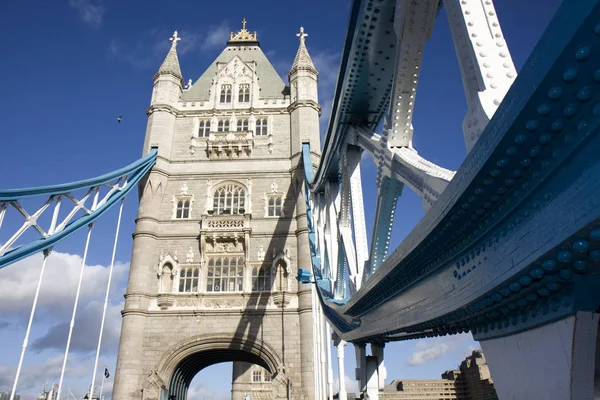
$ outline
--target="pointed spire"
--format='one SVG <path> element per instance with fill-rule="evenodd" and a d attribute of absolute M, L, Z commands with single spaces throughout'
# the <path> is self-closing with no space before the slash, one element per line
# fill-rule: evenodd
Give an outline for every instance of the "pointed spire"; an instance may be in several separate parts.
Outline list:
<path fill-rule="evenodd" d="M 181 39 L 178 35 L 177 31 L 175 31 L 172 37 L 168 39 L 172 42 L 171 47 L 168 53 L 155 76 L 155 79 L 158 75 L 165 74 L 171 74 L 178 78 L 183 82 L 183 80 L 180 68 L 176 49 L 177 43 Z"/>
<path fill-rule="evenodd" d="M 295 36 L 299 37 L 300 44 L 293 64 L 291 69 L 289 73 L 291 74 L 299 70 L 308 70 L 317 74 L 318 73 L 313 63 L 311 58 L 305 45 L 305 38 L 309 35 L 304 32 L 304 28 L 300 26 L 300 32 Z"/>

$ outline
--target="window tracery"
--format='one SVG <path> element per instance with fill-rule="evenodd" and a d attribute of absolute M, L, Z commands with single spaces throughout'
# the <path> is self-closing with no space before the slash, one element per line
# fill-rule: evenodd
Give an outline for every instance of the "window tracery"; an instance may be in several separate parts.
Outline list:
<path fill-rule="evenodd" d="M 243 281 L 244 257 L 240 255 L 234 256 L 210 256 L 208 260 L 207 269 L 207 273 L 206 292 L 239 292 L 243 291 Z"/>
<path fill-rule="evenodd" d="M 203 138 L 208 138 L 209 136 L 211 123 L 207 120 L 201 120 L 199 122 L 198 137 Z"/>
<path fill-rule="evenodd" d="M 217 215 L 227 214 L 231 214 L 235 215 L 240 214 L 244 214 L 245 208 L 245 198 L 246 194 L 244 189 L 241 187 L 233 184 L 229 184 L 218 188 L 214 193 L 213 202 L 213 213 Z"/>
<path fill-rule="evenodd" d="M 266 136 L 268 133 L 268 123 L 267 118 L 257 118 L 256 121 L 256 126 L 255 135 L 260 136 Z"/>
<path fill-rule="evenodd" d="M 250 85 L 248 84 L 241 84 L 239 87 L 238 98 L 238 102 L 242 103 L 249 102 L 250 100 Z"/>
<path fill-rule="evenodd" d="M 229 132 L 230 125 L 230 121 L 227 119 L 222 119 L 218 121 L 217 130 L 219 132 Z"/>
<path fill-rule="evenodd" d="M 225 85 L 221 85 L 220 98 L 220 103 L 231 103 L 232 93 L 232 85 L 228 84 L 223 84 Z"/>

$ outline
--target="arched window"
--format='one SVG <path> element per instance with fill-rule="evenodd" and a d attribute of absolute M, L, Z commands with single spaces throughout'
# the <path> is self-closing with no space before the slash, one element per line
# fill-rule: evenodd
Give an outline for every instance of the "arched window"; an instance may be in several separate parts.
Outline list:
<path fill-rule="evenodd" d="M 206 138 L 209 137 L 210 127 L 210 121 L 202 120 L 200 121 L 199 122 L 199 127 L 198 136 L 202 138 Z"/>
<path fill-rule="evenodd" d="M 250 98 L 250 85 L 248 84 L 241 84 L 239 87 L 239 91 L 238 102 L 249 102 Z"/>
<path fill-rule="evenodd" d="M 178 219 L 187 219 L 189 218 L 190 206 L 190 198 L 182 198 L 184 197 L 177 199 L 177 204 L 176 213 L 175 217 Z"/>
<path fill-rule="evenodd" d="M 221 86 L 220 98 L 220 102 L 223 103 L 231 103 L 232 93 L 232 87 L 230 84 L 226 84 Z"/>
<path fill-rule="evenodd" d="M 213 207 L 213 213 L 217 215 L 228 214 L 243 214 L 245 209 L 245 190 L 239 186 L 231 184 L 219 188 L 214 192 Z"/>
<path fill-rule="evenodd" d="M 237 122 L 237 131 L 248 131 L 248 119 L 239 119 Z"/>
<path fill-rule="evenodd" d="M 218 121 L 217 131 L 220 132 L 229 132 L 230 122 L 228 119 L 223 119 Z"/>
<path fill-rule="evenodd" d="M 267 118 L 260 118 L 256 120 L 256 130 L 255 135 L 258 136 L 266 136 L 268 133 Z"/>

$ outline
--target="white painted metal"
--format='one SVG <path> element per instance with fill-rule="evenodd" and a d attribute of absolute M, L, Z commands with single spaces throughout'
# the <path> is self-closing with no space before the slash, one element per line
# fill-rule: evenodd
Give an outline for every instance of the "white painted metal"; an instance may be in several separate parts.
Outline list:
<path fill-rule="evenodd" d="M 313 338 L 313 364 L 314 386 L 314 391 L 315 399 L 319 398 L 320 387 L 319 382 L 319 369 L 317 341 L 318 340 L 317 327 L 317 306 L 318 300 L 316 294 L 315 284 L 311 284 L 312 306 L 312 328 Z"/>
<path fill-rule="evenodd" d="M 5 243 L 0 245 L 0 256 L 5 254 L 14 244 L 29 228 L 33 228 L 39 233 L 42 238 L 47 238 L 63 230 L 66 226 L 80 210 L 89 215 L 96 208 L 100 207 L 109 200 L 112 195 L 115 192 L 125 187 L 127 177 L 121 177 L 113 184 L 109 184 L 103 185 L 111 188 L 99 199 L 99 195 L 101 187 L 94 187 L 89 189 L 83 197 L 79 200 L 69 193 L 62 195 L 56 195 L 50 196 L 44 204 L 32 214 L 29 214 L 18 201 L 5 202 L 0 204 L 0 226 L 9 205 L 13 207 L 25 220 L 21 226 Z M 64 196 L 69 199 L 75 204 L 73 208 L 65 218 L 59 223 L 57 219 L 53 219 L 53 224 L 48 231 L 44 230 L 38 221 L 46 210 L 54 203 L 59 204 Z M 86 207 L 85 202 L 94 194 L 94 206 L 91 208 Z"/>
<path fill-rule="evenodd" d="M 81 289 L 81 286 L 83 278 L 83 274 L 86 262 L 87 255 L 93 224 L 88 225 L 88 232 L 81 266 L 79 279 L 76 294 L 75 300 L 73 308 L 72 317 L 69 328 L 69 332 L 61 372 L 59 383 L 58 393 L 56 399 L 60 400 L 61 391 L 68 358 L 68 355 L 74 326 L 77 308 Z M 97 193 L 96 198 L 97 200 Z"/>
<path fill-rule="evenodd" d="M 17 388 L 23 361 L 26 350 L 28 345 L 28 341 L 36 309 L 42 282 L 43 278 L 48 257 L 51 252 L 51 249 L 47 249 L 43 252 L 44 256 L 37 285 L 33 303 L 24 340 L 22 345 L 22 349 L 19 361 L 15 378 L 13 383 L 13 387 L 11 393 L 10 400 L 14 400 L 14 398 Z"/>
<path fill-rule="evenodd" d="M 523 399 L 540 400 L 544 399 L 577 400 L 594 400 L 594 376 L 599 314 L 588 312 L 579 312 L 575 315 L 540 327 L 504 337 L 480 342 L 486 358 L 498 397 L 502 399 Z"/>
<path fill-rule="evenodd" d="M 346 346 L 346 342 L 340 339 L 339 338 L 339 342 L 336 347 L 337 348 L 338 370 L 339 389 L 338 392 L 338 399 L 347 399 L 347 393 L 345 385 L 344 352 L 344 347 Z"/>
<path fill-rule="evenodd" d="M 94 388 L 98 364 L 99 357 L 101 346 L 104 326 L 111 283 L 114 266 L 115 259 L 120 227 L 123 207 L 124 202 L 125 198 L 123 197 L 120 204 L 118 217 L 114 240 L 108 279 L 104 303 L 100 329 L 96 354 L 93 372 L 91 387 Z M 104 373 L 103 375 L 101 389 L 99 398 L 101 399 L 102 393 L 102 387 L 104 383 Z"/>
<path fill-rule="evenodd" d="M 5 202 L 1 202 L 3 203 L 0 203 L 0 227 L 1 229 L 2 225 L 5 214 L 7 208 L 7 204 Z"/>
<path fill-rule="evenodd" d="M 348 146 L 346 156 L 347 164 L 347 168 L 350 175 L 350 189 L 352 212 L 352 217 L 354 233 L 356 256 L 356 290 L 360 289 L 362 282 L 363 273 L 366 261 L 368 260 L 368 249 L 362 190 L 362 186 L 360 169 L 361 151 L 359 147 L 355 146 Z"/>
<path fill-rule="evenodd" d="M 379 400 L 379 381 L 377 365 L 377 358 L 373 356 L 367 356 L 365 365 L 366 375 L 366 387 L 364 391 L 365 395 L 364 398 L 368 400 Z"/>
<path fill-rule="evenodd" d="M 324 316 L 320 302 L 318 303 L 319 317 L 319 324 L 320 344 L 319 348 L 320 352 L 320 356 L 321 366 L 320 370 L 321 374 L 321 390 L 322 396 L 321 398 L 325 399 L 327 395 L 327 365 L 325 335 L 326 335 L 325 324 L 325 320 Z"/>
<path fill-rule="evenodd" d="M 324 231 L 325 247 L 331 270 L 332 278 L 334 285 L 338 278 L 338 225 L 338 219 L 337 217 L 340 203 L 339 188 L 338 184 L 333 182 L 328 182 L 325 187 L 325 192 L 324 196 L 325 202 L 325 222 Z"/>
<path fill-rule="evenodd" d="M 331 349 L 332 331 L 329 323 L 325 320 L 326 328 L 326 332 L 327 354 L 327 375 L 328 397 L 329 400 L 333 400 L 333 375 L 332 362 Z"/>
<path fill-rule="evenodd" d="M 379 187 L 384 176 L 401 181 L 421 197 L 423 206 L 426 211 L 435 203 L 449 182 L 454 177 L 455 172 L 441 167 L 421 157 L 413 148 L 401 147 L 390 149 L 383 140 L 381 136 L 365 128 L 358 127 L 353 130 L 356 135 L 356 142 L 376 160 L 378 171 L 377 185 Z"/>
<path fill-rule="evenodd" d="M 37 304 L 45 270 L 47 260 L 53 248 L 50 248 L 43 251 L 43 256 L 44 256 L 36 289 L 28 323 L 24 340 L 22 345 L 22 349 L 12 390 L 10 400 L 14 400 L 14 396 L 16 392 L 25 353 L 28 345 L 28 341 Z M 54 233 L 61 205 L 61 197 L 57 196 L 49 231 L 49 235 Z M 4 211 L 6 210 L 6 203 L 3 203 Z"/>
<path fill-rule="evenodd" d="M 471 150 L 489 121 L 502 101 L 517 75 L 514 65 L 502 33 L 492 0 L 444 0 L 450 29 L 461 72 L 468 110 L 463 123 L 463 129 L 467 151 Z"/>
<path fill-rule="evenodd" d="M 389 135 L 389 147 L 412 147 L 412 137 L 413 133 L 412 118 L 416 93 L 416 89 L 425 43 L 431 36 L 433 29 L 438 6 L 438 0 L 422 0 L 418 1 L 406 0 L 397 0 L 394 19 L 394 29 L 397 39 L 395 63 L 394 80 L 389 110 L 389 124 L 385 127 Z"/>
<path fill-rule="evenodd" d="M 103 400 L 102 398 L 103 388 L 105 380 L 104 370 L 103 372 L 101 384 L 99 395 L 98 399 Z"/>
<path fill-rule="evenodd" d="M 385 380 L 387 377 L 387 372 L 385 367 L 384 358 L 384 344 L 379 345 L 371 343 L 371 350 L 372 356 L 376 358 L 377 364 L 378 386 L 378 390 L 383 390 L 385 385 Z"/>

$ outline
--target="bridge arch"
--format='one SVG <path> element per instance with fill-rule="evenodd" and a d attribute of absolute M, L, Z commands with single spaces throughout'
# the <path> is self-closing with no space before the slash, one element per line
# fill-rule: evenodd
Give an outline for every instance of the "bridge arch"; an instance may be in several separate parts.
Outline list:
<path fill-rule="evenodd" d="M 275 350 L 269 345 L 257 338 L 233 337 L 229 334 L 219 334 L 215 335 L 202 335 L 182 340 L 170 348 L 163 356 L 157 365 L 156 372 L 157 377 L 152 380 L 152 373 L 144 386 L 156 392 L 167 391 L 169 399 L 185 400 L 187 396 L 187 391 L 192 380 L 202 369 L 215 364 L 225 362 L 241 361 L 259 365 L 268 370 L 277 380 L 281 380 L 282 360 Z M 152 383 L 154 388 L 149 387 Z"/>

